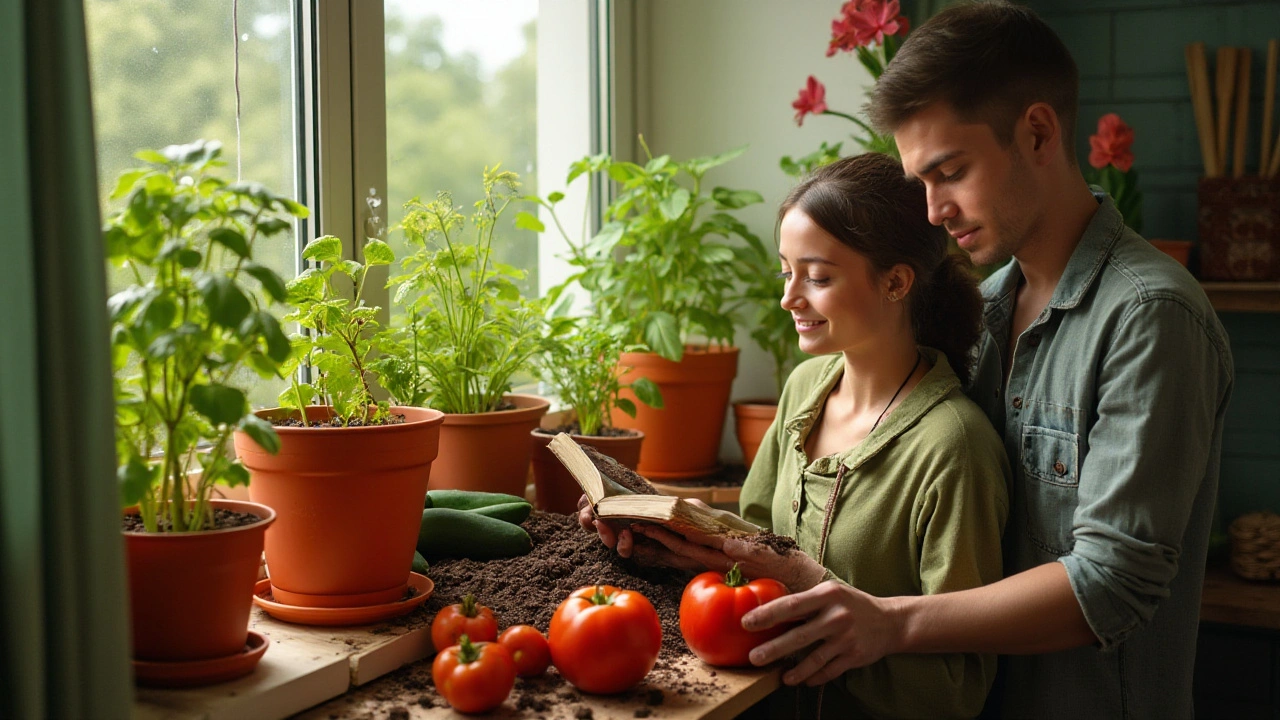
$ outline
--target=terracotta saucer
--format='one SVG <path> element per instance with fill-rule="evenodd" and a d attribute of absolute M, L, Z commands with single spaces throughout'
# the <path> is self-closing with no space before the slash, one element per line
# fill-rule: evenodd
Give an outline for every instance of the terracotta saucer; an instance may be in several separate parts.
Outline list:
<path fill-rule="evenodd" d="M 325 608 L 288 605 L 269 599 L 271 588 L 270 580 L 261 580 L 255 585 L 253 602 L 274 618 L 282 621 L 300 624 L 323 626 L 344 626 L 373 624 L 407 614 L 427 600 L 432 594 L 434 587 L 433 581 L 417 573 L 411 573 L 407 584 L 416 591 L 412 597 L 391 603 L 348 608 Z"/>
<path fill-rule="evenodd" d="M 249 629 L 245 647 L 241 652 L 226 657 L 192 661 L 162 662 L 132 660 L 136 684 L 153 687 L 195 687 L 223 682 L 243 676 L 252 672 L 270 644 L 268 637 Z"/>

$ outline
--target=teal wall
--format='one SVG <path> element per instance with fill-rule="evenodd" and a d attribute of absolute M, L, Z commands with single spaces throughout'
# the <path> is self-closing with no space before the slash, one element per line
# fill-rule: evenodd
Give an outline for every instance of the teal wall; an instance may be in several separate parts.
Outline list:
<path fill-rule="evenodd" d="M 1081 68 L 1081 103 L 1077 142 L 1083 167 L 1087 156 L 1088 136 L 1095 131 L 1098 117 L 1116 111 L 1135 131 L 1134 154 L 1144 198 L 1144 233 L 1147 237 L 1196 239 L 1196 183 L 1203 171 L 1185 73 L 1184 46 L 1193 41 L 1205 41 L 1212 71 L 1214 54 L 1220 45 L 1252 48 L 1251 106 L 1246 169 L 1256 173 L 1267 40 L 1280 37 L 1280 2 L 1214 2 L 1207 0 L 1031 0 L 1027 2 L 1060 34 Z M 1225 313 L 1221 317 L 1231 339 L 1238 378 L 1228 414 L 1222 466 L 1220 513 L 1225 522 L 1250 510 L 1269 509 L 1280 513 L 1280 314 Z M 1280 128 L 1279 116 L 1273 122 L 1273 134 Z"/>

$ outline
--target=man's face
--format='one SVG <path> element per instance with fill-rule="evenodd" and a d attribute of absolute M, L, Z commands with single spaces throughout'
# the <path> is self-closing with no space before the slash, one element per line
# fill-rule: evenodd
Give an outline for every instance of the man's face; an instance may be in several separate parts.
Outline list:
<path fill-rule="evenodd" d="M 1015 141 L 1003 147 L 988 124 L 962 122 L 945 102 L 937 102 L 914 115 L 896 129 L 895 136 L 906 173 L 922 182 L 926 188 L 929 218 L 934 225 L 943 225 L 978 266 L 1003 262 L 1019 251 L 1032 233 L 1039 213 L 1035 180 Z"/>

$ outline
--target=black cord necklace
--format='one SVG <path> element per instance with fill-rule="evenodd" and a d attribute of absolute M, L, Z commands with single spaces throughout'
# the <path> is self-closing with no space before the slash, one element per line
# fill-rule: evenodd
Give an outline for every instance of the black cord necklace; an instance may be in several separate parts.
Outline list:
<path fill-rule="evenodd" d="M 918 350 L 916 361 L 911 370 L 903 381 L 871 428 L 868 435 L 875 430 L 898 396 L 918 368 L 922 358 Z"/>

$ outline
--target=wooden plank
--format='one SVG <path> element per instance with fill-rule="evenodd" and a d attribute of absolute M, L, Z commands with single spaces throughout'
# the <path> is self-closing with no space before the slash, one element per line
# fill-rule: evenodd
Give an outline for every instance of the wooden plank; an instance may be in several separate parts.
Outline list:
<path fill-rule="evenodd" d="M 1280 583 L 1273 583 L 1249 581 L 1234 575 L 1228 568 L 1212 566 L 1207 569 L 1202 596 L 1201 621 L 1280 630 Z"/>
<path fill-rule="evenodd" d="M 1280 312 L 1280 282 L 1202 282 L 1201 284 L 1214 308 L 1220 312 L 1252 312 L 1271 313 Z"/>

